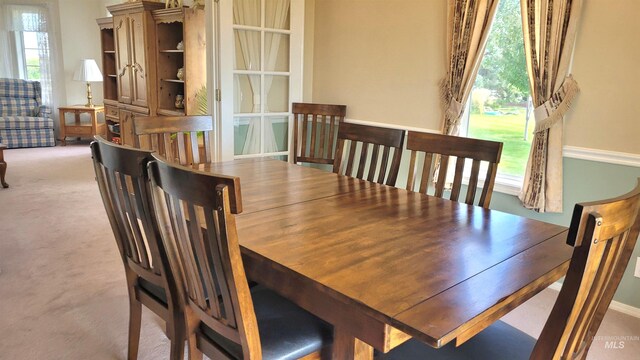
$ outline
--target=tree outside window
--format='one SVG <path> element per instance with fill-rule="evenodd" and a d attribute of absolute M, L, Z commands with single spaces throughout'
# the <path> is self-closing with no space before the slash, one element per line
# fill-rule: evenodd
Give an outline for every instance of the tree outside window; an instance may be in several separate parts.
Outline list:
<path fill-rule="evenodd" d="M 489 140 L 504 142 L 502 157 L 498 169 L 499 176 L 516 177 L 524 176 L 534 125 L 533 121 L 528 121 L 531 111 L 529 103 L 529 86 L 524 49 L 520 5 L 519 0 L 502 0 L 499 5 L 488 40 L 480 69 L 469 102 L 467 136 Z"/>

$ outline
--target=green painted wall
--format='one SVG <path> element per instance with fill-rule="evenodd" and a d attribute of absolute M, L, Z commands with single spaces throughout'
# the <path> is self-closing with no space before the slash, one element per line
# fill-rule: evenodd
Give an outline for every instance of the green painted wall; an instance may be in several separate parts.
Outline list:
<path fill-rule="evenodd" d="M 564 212 L 555 214 L 549 213 L 540 214 L 522 207 L 517 197 L 495 192 L 492 199 L 491 208 L 502 211 L 560 225 L 569 226 L 572 213 L 575 203 L 604 199 L 621 195 L 629 191 L 636 185 L 637 179 L 640 175 L 640 167 L 634 167 L 611 164 L 600 162 L 582 160 L 564 157 Z M 640 255 L 640 242 L 639 240 L 614 299 L 623 303 L 640 309 L 640 279 L 633 276 L 637 259 Z"/>

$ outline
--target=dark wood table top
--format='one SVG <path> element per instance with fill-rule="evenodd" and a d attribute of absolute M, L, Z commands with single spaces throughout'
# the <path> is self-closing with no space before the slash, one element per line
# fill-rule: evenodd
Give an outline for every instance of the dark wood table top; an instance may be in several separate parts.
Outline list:
<path fill-rule="evenodd" d="M 329 172 L 301 166 L 294 166 L 285 162 L 263 158 L 252 158 L 216 163 L 200 164 L 198 169 L 202 171 L 223 174 L 241 178 L 242 214 L 250 213 L 267 209 L 289 205 L 359 190 L 369 187 L 371 183 L 363 180 L 342 176 Z"/>
<path fill-rule="evenodd" d="M 242 160 L 209 166 L 206 170 L 240 176 L 245 211 L 236 218 L 239 238 L 249 276 L 270 286 L 304 307 L 338 326 L 344 325 L 354 336 L 385 352 L 407 338 L 390 331 L 389 326 L 437 347 L 455 339 L 461 343 L 565 274 L 572 249 L 565 244 L 566 228 L 501 212 L 468 205 L 276 161 L 263 160 L 249 161 Z M 352 318 L 343 322 L 337 314 L 343 313 Z M 375 332 L 383 332 L 380 338 Z"/>

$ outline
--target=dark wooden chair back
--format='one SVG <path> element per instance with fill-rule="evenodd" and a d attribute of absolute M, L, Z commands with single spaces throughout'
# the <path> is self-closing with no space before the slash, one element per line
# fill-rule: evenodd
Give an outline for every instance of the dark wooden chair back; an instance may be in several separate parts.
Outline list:
<path fill-rule="evenodd" d="M 397 179 L 403 148 L 405 131 L 403 130 L 361 125 L 343 122 L 340 126 L 338 133 L 338 141 L 336 157 L 334 163 L 333 172 L 387 185 L 394 186 Z M 356 164 L 356 153 L 360 144 L 359 159 Z"/>
<path fill-rule="evenodd" d="M 151 152 L 114 144 L 98 136 L 91 144 L 92 157 L 97 180 L 103 203 L 115 237 L 125 269 L 131 306 L 129 357 L 137 352 L 140 328 L 140 302 L 167 321 L 168 336 L 178 344 L 172 344 L 172 358 L 181 358 L 184 345 L 184 328 L 179 305 L 175 301 L 177 292 L 166 253 L 153 218 L 149 194 L 148 176 L 146 170 L 147 163 L 152 160 Z"/>
<path fill-rule="evenodd" d="M 482 192 L 477 205 L 488 208 L 491 200 L 498 164 L 500 160 L 503 144 L 499 142 L 429 133 L 409 131 L 407 137 L 407 149 L 411 151 L 408 179 L 406 189 L 413 191 L 418 191 L 426 194 L 433 179 L 437 161 L 440 159 L 440 163 L 437 178 L 434 185 L 434 196 L 443 198 L 444 194 L 450 157 L 456 157 L 455 173 L 449 198 L 454 201 L 459 201 L 466 160 L 472 159 L 471 170 L 465 200 L 465 204 L 474 205 L 479 180 L 480 166 L 482 161 L 489 162 L 482 188 Z M 417 153 L 425 153 L 421 171 Z"/>
<path fill-rule="evenodd" d="M 133 116 L 133 123 L 135 138 L 135 146 L 139 148 L 156 151 L 161 156 L 172 162 L 178 163 L 182 165 L 189 165 L 212 162 L 212 155 L 213 125 L 211 116 L 180 116 L 176 117 L 162 116 L 153 116 L 149 117 Z"/>
<path fill-rule="evenodd" d="M 640 178 L 634 190 L 625 195 L 612 199 L 594 202 L 576 204 L 572 219 L 567 242 L 574 250 L 568 271 L 558 298 L 532 353 L 531 359 L 584 359 L 611 301 L 626 268 L 636 243 L 640 230 Z"/>
<path fill-rule="evenodd" d="M 239 178 L 193 171 L 187 168 L 170 164 L 158 158 L 148 165 L 154 193 L 154 203 L 158 224 L 174 270 L 180 291 L 185 302 L 185 316 L 189 325 L 188 336 L 198 337 L 189 344 L 206 342 L 207 337 L 198 333 L 202 322 L 226 339 L 242 346 L 245 359 L 258 358 L 261 352 L 258 330 L 252 300 L 241 257 L 234 218 L 230 211 L 229 193 L 236 191 L 230 188 L 239 186 Z M 210 347 L 216 348 L 224 356 L 224 349 L 208 341 Z"/>
<path fill-rule="evenodd" d="M 292 103 L 292 110 L 294 121 L 294 150 L 293 163 L 301 162 L 325 164 L 333 164 L 335 156 L 336 138 L 336 133 L 346 114 L 346 105 L 336 105 L 305 103 Z"/>

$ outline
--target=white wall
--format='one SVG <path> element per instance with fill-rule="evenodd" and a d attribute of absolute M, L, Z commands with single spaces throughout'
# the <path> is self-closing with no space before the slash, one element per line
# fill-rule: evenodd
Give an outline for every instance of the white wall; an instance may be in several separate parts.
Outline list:
<path fill-rule="evenodd" d="M 62 43 L 62 53 L 66 94 L 60 100 L 60 105 L 86 104 L 87 100 L 86 93 L 86 84 L 73 80 L 73 74 L 81 59 L 88 58 L 95 59 L 100 67 L 101 65 L 99 31 L 95 18 L 104 17 L 103 7 L 100 0 L 59 0 L 60 28 Z M 103 98 L 102 83 L 92 83 L 93 102 L 101 105 Z"/>

